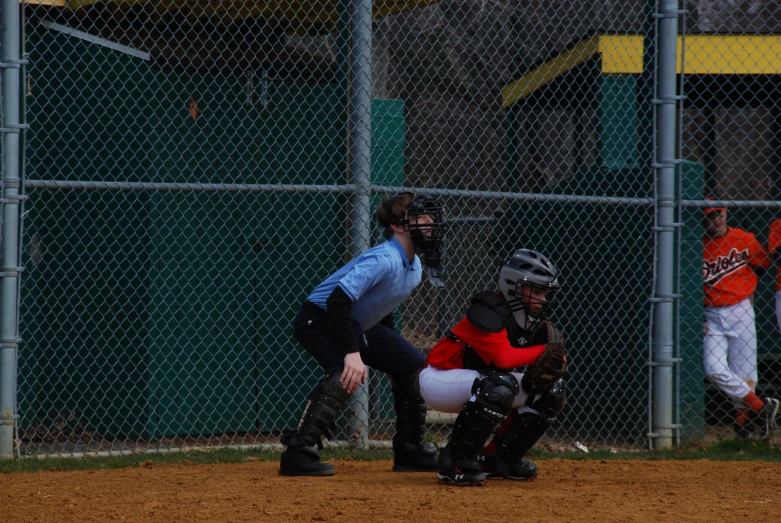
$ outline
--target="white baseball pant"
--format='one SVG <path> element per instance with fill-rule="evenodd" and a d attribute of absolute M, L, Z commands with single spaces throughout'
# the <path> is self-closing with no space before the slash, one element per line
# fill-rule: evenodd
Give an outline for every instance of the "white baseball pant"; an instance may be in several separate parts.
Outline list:
<path fill-rule="evenodd" d="M 781 289 L 775 293 L 775 310 L 779 332 L 781 332 Z"/>
<path fill-rule="evenodd" d="M 464 403 L 475 399 L 471 391 L 473 384 L 479 373 L 475 370 L 463 369 L 440 370 L 429 366 L 420 371 L 420 386 L 421 394 L 429 407 L 439 412 L 452 413 L 458 413 L 462 410 Z M 522 409 L 526 404 L 529 395 L 521 389 L 514 399 L 513 408 Z M 520 384 L 523 373 L 512 373 Z"/>
<path fill-rule="evenodd" d="M 705 326 L 703 364 L 706 377 L 731 399 L 736 406 L 742 406 L 744 397 L 754 390 L 747 381 L 755 385 L 757 380 L 757 346 L 754 309 L 748 298 L 739 303 L 731 306 L 705 308 Z"/>

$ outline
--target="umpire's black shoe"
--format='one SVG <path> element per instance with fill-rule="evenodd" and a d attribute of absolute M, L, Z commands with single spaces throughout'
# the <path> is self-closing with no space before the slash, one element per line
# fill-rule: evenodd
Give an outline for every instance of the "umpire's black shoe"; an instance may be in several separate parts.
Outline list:
<path fill-rule="evenodd" d="M 301 441 L 297 435 L 286 434 L 281 442 L 289 445 L 281 456 L 279 474 L 283 476 L 330 476 L 336 474 L 333 465 L 321 462 L 319 450 L 313 446 L 307 446 Z"/>
<path fill-rule="evenodd" d="M 435 472 L 439 469 L 438 464 L 437 448 L 433 443 L 427 442 L 423 442 L 418 445 L 406 442 L 398 444 L 394 441 L 394 460 L 393 471 L 402 472 Z"/>
<path fill-rule="evenodd" d="M 319 451 L 316 447 L 302 447 L 293 450 L 289 448 L 281 455 L 279 474 L 283 476 L 330 476 L 336 474 L 333 465 L 321 462 Z"/>
<path fill-rule="evenodd" d="M 515 462 L 509 462 L 504 460 L 496 454 L 490 453 L 480 453 L 477 457 L 477 461 L 480 465 L 483 472 L 487 477 L 492 477 L 508 479 L 518 481 L 530 481 L 536 479 L 538 472 L 536 465 L 531 460 L 521 459 Z"/>

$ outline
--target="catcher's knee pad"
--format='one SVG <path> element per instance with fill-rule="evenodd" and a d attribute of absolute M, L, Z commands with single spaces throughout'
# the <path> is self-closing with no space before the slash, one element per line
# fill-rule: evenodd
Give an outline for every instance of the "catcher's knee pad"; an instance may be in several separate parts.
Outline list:
<path fill-rule="evenodd" d="M 489 438 L 510 412 L 515 395 L 519 393 L 519 384 L 512 374 L 504 372 L 481 373 L 475 381 L 472 390 L 474 401 L 467 401 L 456 420 L 451 436 L 451 446 L 454 454 L 461 457 L 472 458 L 481 450 Z"/>
<path fill-rule="evenodd" d="M 549 390 L 544 392 L 539 399 L 532 401 L 528 404 L 529 407 L 539 412 L 541 416 L 551 419 L 555 418 L 563 409 L 566 401 L 566 388 L 564 380 L 558 380 Z"/>
<path fill-rule="evenodd" d="M 514 375 L 508 372 L 496 371 L 481 373 L 475 380 L 472 387 L 472 393 L 475 397 L 475 403 L 493 408 L 500 412 L 504 412 L 502 419 L 508 414 L 511 408 L 515 397 L 520 392 L 520 386 Z"/>
<path fill-rule="evenodd" d="M 326 376 L 315 388 L 310 394 L 307 399 L 302 413 L 297 424 L 295 431 L 303 445 L 314 446 L 331 424 L 336 416 L 348 399 L 349 395 L 339 382 L 339 374 L 334 373 Z"/>

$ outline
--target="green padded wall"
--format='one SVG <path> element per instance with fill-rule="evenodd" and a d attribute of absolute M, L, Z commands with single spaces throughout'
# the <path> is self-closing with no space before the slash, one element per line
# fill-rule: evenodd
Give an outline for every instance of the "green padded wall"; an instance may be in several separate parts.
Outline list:
<path fill-rule="evenodd" d="M 342 263 L 344 196 L 153 192 L 31 191 L 25 241 L 40 237 L 46 253 L 26 276 L 22 320 L 24 348 L 20 355 L 19 399 L 23 423 L 48 420 L 73 412 L 93 430 L 106 435 L 153 438 L 176 435 L 280 429 L 292 423 L 308 389 L 321 377 L 318 367 L 295 343 L 288 329 L 294 313 L 311 288 Z M 344 99 L 337 86 L 273 81 L 267 108 L 245 108 L 243 87 L 232 78 L 188 76 L 152 69 L 148 62 L 38 27 L 29 29 L 30 71 L 36 87 L 28 102 L 29 134 L 27 176 L 32 179 L 255 183 L 343 183 L 345 166 Z M 398 185 L 403 179 L 404 120 L 402 100 L 373 101 L 373 169 L 379 183 Z M 280 255 L 297 247 L 317 264 L 294 263 Z M 194 97 L 200 109 L 194 121 L 186 108 Z M 125 100 L 131 99 L 138 112 L 127 114 Z M 78 67 L 64 67 L 73 56 L 79 56 Z"/>

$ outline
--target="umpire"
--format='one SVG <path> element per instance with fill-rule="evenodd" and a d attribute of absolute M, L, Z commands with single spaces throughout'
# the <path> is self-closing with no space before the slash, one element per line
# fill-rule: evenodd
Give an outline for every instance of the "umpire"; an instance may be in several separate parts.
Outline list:
<path fill-rule="evenodd" d="M 321 462 L 318 446 L 322 437 L 350 396 L 367 378 L 366 365 L 391 376 L 396 418 L 396 434 L 393 439 L 394 471 L 437 471 L 437 450 L 433 444 L 422 442 L 427 408 L 419 390 L 418 376 L 425 363 L 425 357 L 394 330 L 393 312 L 421 282 L 422 270 L 420 255 L 436 270 L 444 231 L 444 211 L 437 201 L 425 195 L 403 193 L 381 201 L 375 215 L 387 241 L 364 252 L 329 277 L 313 290 L 295 316 L 293 323 L 293 334 L 300 344 L 323 368 L 325 375 L 309 395 L 295 429 L 286 433 L 281 440 L 287 447 L 281 457 L 279 473 L 285 476 L 328 476 L 336 473 L 331 464 Z"/>

